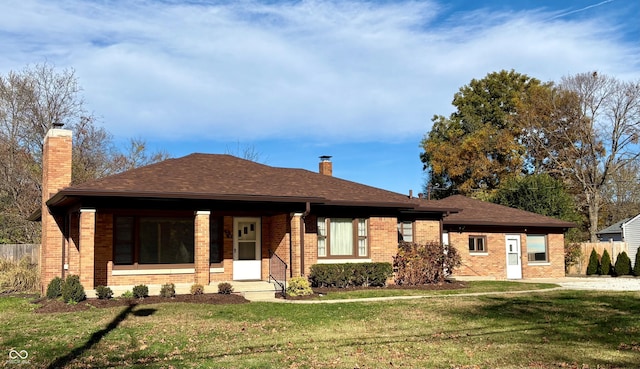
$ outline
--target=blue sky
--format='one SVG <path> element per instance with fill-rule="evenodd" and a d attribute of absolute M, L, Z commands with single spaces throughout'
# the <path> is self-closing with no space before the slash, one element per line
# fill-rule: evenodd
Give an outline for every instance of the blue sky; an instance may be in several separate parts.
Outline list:
<path fill-rule="evenodd" d="M 433 114 L 449 115 L 453 94 L 473 78 L 481 78 L 494 70 L 513 69 L 545 81 L 557 80 L 566 75 L 596 70 L 626 80 L 640 80 L 640 0 L 570 1 L 280 1 L 153 1 L 5 0 L 0 3 L 0 74 L 45 61 L 59 68 L 74 67 L 88 108 L 120 144 L 130 137 L 144 138 L 153 149 L 165 149 L 175 158 L 192 152 L 221 153 L 241 147 L 253 147 L 267 165 L 317 170 L 319 155 L 333 155 L 334 176 L 402 193 L 422 191 L 425 179 L 419 159 L 421 138 L 429 131 Z"/>

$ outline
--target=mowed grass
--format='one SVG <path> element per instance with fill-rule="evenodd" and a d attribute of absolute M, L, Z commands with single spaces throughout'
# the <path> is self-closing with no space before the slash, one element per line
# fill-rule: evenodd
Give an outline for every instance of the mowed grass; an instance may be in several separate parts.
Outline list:
<path fill-rule="evenodd" d="M 562 367 L 637 368 L 640 364 L 640 292 L 612 293 L 562 290 L 523 294 L 480 296 L 443 296 L 423 299 L 376 302 L 352 302 L 325 304 L 253 303 L 239 305 L 216 305 L 173 303 L 90 310 L 76 313 L 34 314 L 35 306 L 26 299 L 15 297 L 0 298 L 0 349 L 6 354 L 11 349 L 28 351 L 28 362 L 19 367 L 109 368 L 369 368 L 555 368 Z"/>
<path fill-rule="evenodd" d="M 357 299 L 368 298 L 403 296 L 422 296 L 467 294 L 497 292 L 512 292 L 547 289 L 559 287 L 557 284 L 541 283 L 529 283 L 505 281 L 471 281 L 466 283 L 467 288 L 446 290 L 397 289 L 381 288 L 376 288 L 360 290 L 355 290 L 345 289 L 340 291 L 332 292 L 316 298 L 320 300 L 348 299 L 359 298 Z"/>

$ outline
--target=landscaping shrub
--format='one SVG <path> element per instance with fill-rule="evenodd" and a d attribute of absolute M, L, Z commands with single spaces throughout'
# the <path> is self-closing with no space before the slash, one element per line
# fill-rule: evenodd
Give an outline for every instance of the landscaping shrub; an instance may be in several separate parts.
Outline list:
<path fill-rule="evenodd" d="M 218 284 L 218 293 L 221 294 L 230 294 L 233 292 L 233 288 L 231 284 L 227 282 L 223 282 Z"/>
<path fill-rule="evenodd" d="M 204 289 L 203 285 L 199 284 L 193 284 L 191 287 L 190 291 L 192 295 L 200 295 L 204 294 Z"/>
<path fill-rule="evenodd" d="M 631 274 L 632 270 L 631 269 L 631 261 L 626 252 L 624 251 L 618 255 L 614 268 L 614 275 L 619 276 L 627 275 Z"/>
<path fill-rule="evenodd" d="M 80 282 L 79 276 L 75 275 L 68 275 L 62 286 L 62 298 L 65 303 L 76 303 L 85 300 L 86 296 L 84 288 Z"/>
<path fill-rule="evenodd" d="M 638 250 L 637 254 L 636 252 L 635 262 L 634 266 L 633 273 L 635 276 L 640 276 L 640 250 Z"/>
<path fill-rule="evenodd" d="M 49 299 L 55 299 L 62 295 L 62 288 L 64 281 L 61 277 L 55 277 L 49 282 L 46 293 L 46 297 Z"/>
<path fill-rule="evenodd" d="M 122 298 L 129 299 L 133 298 L 134 296 L 133 292 L 129 290 L 126 290 L 121 296 Z"/>
<path fill-rule="evenodd" d="M 286 289 L 287 295 L 292 296 L 304 296 L 313 294 L 313 290 L 312 290 L 310 285 L 308 279 L 302 276 L 301 276 L 291 278 Z"/>
<path fill-rule="evenodd" d="M 39 270 L 37 264 L 31 263 L 31 259 L 28 257 L 24 257 L 17 262 L 4 259 L 0 259 L 0 292 L 34 292 L 39 290 Z"/>
<path fill-rule="evenodd" d="M 610 275 L 611 273 L 611 258 L 606 248 L 603 252 L 600 262 L 598 274 L 603 275 Z"/>
<path fill-rule="evenodd" d="M 144 298 L 149 296 L 148 293 L 148 286 L 147 286 L 143 284 L 141 285 L 137 285 L 133 287 L 132 293 L 135 298 Z"/>
<path fill-rule="evenodd" d="M 175 297 L 176 294 L 175 289 L 175 284 L 171 283 L 169 283 L 161 286 L 160 292 L 160 296 L 166 298 L 171 298 Z"/>
<path fill-rule="evenodd" d="M 418 285 L 443 282 L 453 271 L 457 267 L 461 264 L 461 259 L 455 248 L 435 242 L 426 243 L 425 245 L 415 243 L 401 242 L 398 247 L 398 253 L 394 258 L 393 266 L 395 273 L 395 283 L 399 285 Z"/>
<path fill-rule="evenodd" d="M 565 273 L 569 273 L 570 267 L 576 264 L 582 255 L 582 249 L 580 243 L 571 242 L 573 243 L 566 243 L 564 249 L 565 269 Z"/>
<path fill-rule="evenodd" d="M 586 272 L 587 275 L 594 275 L 598 273 L 599 267 L 599 255 L 598 255 L 594 248 L 590 254 L 589 261 Z"/>
<path fill-rule="evenodd" d="M 333 287 L 344 288 L 358 286 L 385 286 L 388 278 L 392 276 L 392 268 L 390 263 L 342 263 L 340 264 L 315 264 L 311 266 L 309 280 L 314 287 Z"/>
<path fill-rule="evenodd" d="M 113 292 L 110 287 L 108 287 L 100 285 L 95 288 L 98 299 L 106 300 L 109 299 L 113 297 Z"/>

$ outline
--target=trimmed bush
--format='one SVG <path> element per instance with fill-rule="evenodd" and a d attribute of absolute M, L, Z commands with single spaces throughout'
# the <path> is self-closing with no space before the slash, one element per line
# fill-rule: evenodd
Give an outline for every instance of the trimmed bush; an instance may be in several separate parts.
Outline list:
<path fill-rule="evenodd" d="M 598 274 L 603 275 L 610 275 L 612 271 L 611 268 L 611 258 L 607 250 L 605 249 L 600 260 L 600 262 Z"/>
<path fill-rule="evenodd" d="M 95 291 L 98 298 L 99 299 L 103 300 L 107 300 L 113 297 L 113 292 L 110 287 L 108 287 L 100 285 L 96 287 Z"/>
<path fill-rule="evenodd" d="M 56 277 L 50 281 L 48 285 L 46 293 L 46 297 L 49 299 L 55 299 L 61 296 L 62 294 L 62 288 L 64 281 L 61 277 Z"/>
<path fill-rule="evenodd" d="M 149 296 L 148 292 L 148 288 L 146 285 L 142 284 L 143 285 L 137 285 L 133 287 L 132 293 L 135 298 L 144 298 Z"/>
<path fill-rule="evenodd" d="M 233 292 L 233 288 L 231 284 L 227 282 L 223 282 L 218 284 L 218 293 L 221 294 L 230 294 Z"/>
<path fill-rule="evenodd" d="M 80 282 L 79 276 L 75 275 L 68 275 L 62 286 L 62 298 L 65 303 L 77 303 L 84 300 L 86 296 L 84 288 Z"/>
<path fill-rule="evenodd" d="M 345 288 L 357 286 L 385 286 L 387 279 L 393 275 L 391 263 L 352 263 L 330 264 L 315 264 L 311 266 L 309 280 L 314 287 L 332 287 Z"/>
<path fill-rule="evenodd" d="M 614 268 L 614 275 L 619 276 L 627 275 L 631 274 L 632 270 L 631 269 L 631 261 L 626 252 L 624 251 L 618 255 Z"/>
<path fill-rule="evenodd" d="M 175 297 L 176 293 L 175 292 L 175 284 L 172 283 L 168 283 L 161 286 L 160 292 L 160 296 L 166 298 L 171 298 Z"/>
<path fill-rule="evenodd" d="M 313 294 L 311 287 L 307 278 L 300 276 L 291 278 L 286 289 L 287 295 L 292 296 L 305 296 Z"/>
<path fill-rule="evenodd" d="M 640 251 L 639 249 L 636 253 L 635 262 L 634 266 L 633 273 L 635 276 L 640 276 Z"/>
<path fill-rule="evenodd" d="M 594 248 L 590 254 L 589 261 L 586 272 L 587 275 L 594 275 L 598 273 L 599 269 L 599 255 L 598 255 Z"/>
<path fill-rule="evenodd" d="M 191 294 L 194 295 L 200 295 L 204 294 L 204 289 L 203 285 L 199 284 L 193 284 L 190 289 Z"/>
<path fill-rule="evenodd" d="M 415 243 L 401 242 L 398 247 L 398 253 L 394 258 L 393 266 L 395 273 L 395 283 L 399 285 L 419 285 L 444 282 L 447 277 L 461 264 L 461 259 L 455 248 L 447 245 L 442 245 L 438 242 L 431 242 L 423 245 Z"/>

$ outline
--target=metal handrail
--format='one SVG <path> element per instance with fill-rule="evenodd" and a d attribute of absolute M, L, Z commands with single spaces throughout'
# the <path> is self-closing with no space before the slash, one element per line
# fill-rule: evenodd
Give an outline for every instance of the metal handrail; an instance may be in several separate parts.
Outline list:
<path fill-rule="evenodd" d="M 273 281 L 279 286 L 281 290 L 282 295 L 286 300 L 286 281 L 288 265 L 276 254 L 269 248 L 269 254 L 270 258 L 269 265 L 269 282 Z M 280 275 L 274 275 L 278 273 Z M 280 279 L 277 277 L 281 277 Z"/>

